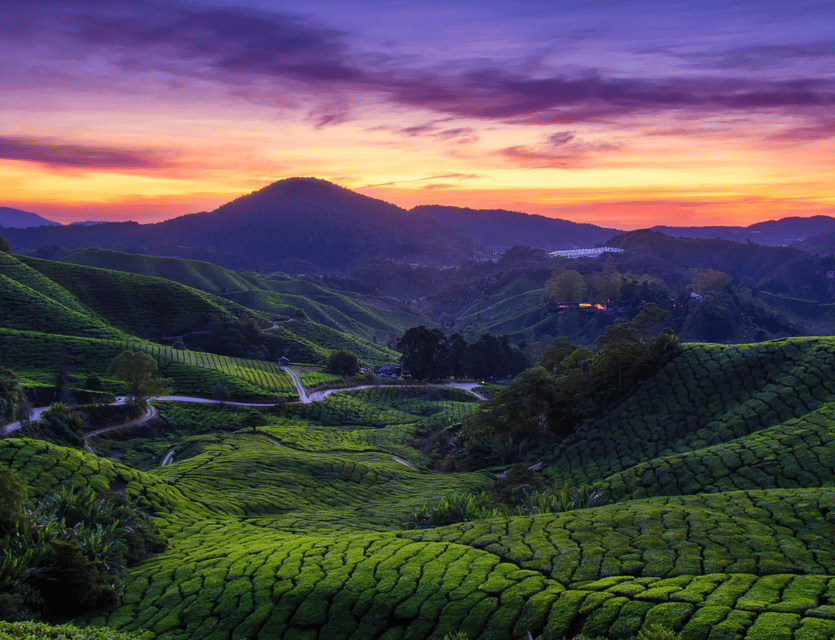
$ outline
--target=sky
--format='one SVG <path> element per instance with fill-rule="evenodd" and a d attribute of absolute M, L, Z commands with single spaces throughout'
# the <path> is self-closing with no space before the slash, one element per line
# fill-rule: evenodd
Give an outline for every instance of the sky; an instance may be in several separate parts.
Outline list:
<path fill-rule="evenodd" d="M 397 0 L 193 0 L 189 2 L 2 0 L 0 14 L 0 205 L 31 211 L 60 222 L 110 219 L 149 222 L 213 208 L 283 178 L 311 175 L 406 208 L 424 204 L 515 210 L 625 230 L 652 226 L 741 225 L 790 216 L 835 215 L 835 5 L 829 0 L 762 1 L 538 0 Z"/>

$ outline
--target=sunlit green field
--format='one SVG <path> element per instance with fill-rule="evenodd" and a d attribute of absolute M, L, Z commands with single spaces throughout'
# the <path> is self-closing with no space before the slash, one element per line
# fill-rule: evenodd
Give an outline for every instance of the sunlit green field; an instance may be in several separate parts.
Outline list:
<path fill-rule="evenodd" d="M 550 481 L 601 486 L 609 504 L 565 513 L 487 519 L 424 530 L 405 529 L 410 513 L 427 501 L 452 492 L 477 492 L 494 484 L 496 470 L 446 474 L 427 470 L 427 457 L 414 444 L 419 430 L 428 423 L 449 424 L 478 409 L 476 399 L 460 390 L 383 388 L 332 394 L 323 402 L 265 411 L 269 424 L 254 431 L 241 426 L 243 408 L 160 403 L 160 415 L 170 424 L 170 435 L 123 435 L 99 442 L 101 457 L 33 440 L 0 439 L 0 461 L 18 471 L 41 495 L 64 483 L 89 484 L 101 489 L 122 483 L 152 511 L 169 540 L 169 548 L 132 570 L 118 608 L 75 621 L 173 639 L 435 639 L 460 630 L 471 639 L 516 639 L 550 632 L 552 638 L 601 637 L 626 640 L 658 623 L 686 640 L 821 640 L 835 636 L 835 378 L 835 341 L 824 337 L 735 346 L 689 345 L 618 406 L 581 424 L 576 432 L 544 456 L 543 475 Z M 240 362 L 201 367 L 244 380 Z M 154 452 L 174 449 L 174 463 L 161 468 L 150 462 Z M 145 471 L 105 457 L 113 450 Z"/>

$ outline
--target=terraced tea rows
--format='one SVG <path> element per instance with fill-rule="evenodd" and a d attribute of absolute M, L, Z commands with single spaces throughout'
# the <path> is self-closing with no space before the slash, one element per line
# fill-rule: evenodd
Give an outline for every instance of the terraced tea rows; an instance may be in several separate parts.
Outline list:
<path fill-rule="evenodd" d="M 548 471 L 558 480 L 579 483 L 598 482 L 611 475 L 652 459 L 695 451 L 728 442 L 808 414 L 835 398 L 835 352 L 830 338 L 803 338 L 747 345 L 681 345 L 681 354 L 663 367 L 654 377 L 642 384 L 616 409 L 599 418 L 587 421 L 554 452 L 554 466 Z"/>
<path fill-rule="evenodd" d="M 611 503 L 594 508 L 525 517 L 500 517 L 417 531 L 401 528 L 414 508 L 450 492 L 477 492 L 493 484 L 495 472 L 442 474 L 426 471 L 424 455 L 407 445 L 428 423 L 449 424 L 477 407 L 472 396 L 458 390 L 429 388 L 383 388 L 334 393 L 323 402 L 266 411 L 268 424 L 255 431 L 240 427 L 243 409 L 160 404 L 161 414 L 174 429 L 190 433 L 175 446 L 174 464 L 146 473 L 76 451 L 27 440 L 0 439 L 0 461 L 16 469 L 42 493 L 64 482 L 85 482 L 101 488 L 125 484 L 151 508 L 170 541 L 169 548 L 133 570 L 118 608 L 88 621 L 131 632 L 147 630 L 165 640 L 318 639 L 436 640 L 459 630 L 472 639 L 515 640 L 550 631 L 554 639 L 579 634 L 625 640 L 656 623 L 676 632 L 679 640 L 822 640 L 835 636 L 835 407 L 832 403 L 833 339 L 806 339 L 739 346 L 689 345 L 614 410 L 589 420 L 554 450 L 545 467 L 551 479 L 602 486 Z M 217 362 L 169 362 L 229 376 Z"/>
<path fill-rule="evenodd" d="M 154 357 L 162 374 L 173 379 L 175 393 L 211 397 L 213 385 L 223 384 L 232 395 L 240 397 L 261 397 L 267 399 L 276 395 L 296 397 L 295 389 L 289 376 L 279 367 L 272 363 L 174 349 L 136 340 L 114 340 L 50 335 L 38 332 L 18 331 L 0 328 L 0 362 L 27 377 L 47 385 L 54 383 L 55 363 L 63 360 L 77 379 L 81 380 L 85 374 L 95 373 L 99 374 L 107 390 L 118 394 L 124 385 L 111 377 L 108 371 L 111 360 L 124 350 L 142 351 Z"/>

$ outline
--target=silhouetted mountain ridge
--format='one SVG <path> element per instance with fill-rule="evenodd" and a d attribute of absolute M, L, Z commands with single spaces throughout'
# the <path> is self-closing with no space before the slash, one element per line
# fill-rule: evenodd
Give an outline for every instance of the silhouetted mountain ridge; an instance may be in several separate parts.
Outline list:
<path fill-rule="evenodd" d="M 59 223 L 49 220 L 37 214 L 13 208 L 5 207 L 0 207 L 0 227 L 13 228 L 24 228 L 42 226 L 61 226 Z"/>
<path fill-rule="evenodd" d="M 835 232 L 835 218 L 829 216 L 820 215 L 808 217 L 788 217 L 777 220 L 762 221 L 745 227 L 739 226 L 674 227 L 661 225 L 652 227 L 652 231 L 658 231 L 668 236 L 680 237 L 731 240 L 738 242 L 750 241 L 769 246 L 789 245 L 817 234 L 825 232 Z"/>
<path fill-rule="evenodd" d="M 431 218 L 469 238 L 477 245 L 486 248 L 508 248 L 518 244 L 549 250 L 587 248 L 604 241 L 621 230 L 600 227 L 595 225 L 500 209 L 484 210 L 436 205 L 419 205 L 410 212 Z"/>
<path fill-rule="evenodd" d="M 67 247 L 115 244 L 123 246 L 151 247 L 150 252 L 206 259 L 231 268 L 251 268 L 258 263 L 265 269 L 277 270 L 289 265 L 305 265 L 312 269 L 341 270 L 365 256 L 440 265 L 454 265 L 473 256 L 472 242 L 436 221 L 410 213 L 394 205 L 359 194 L 325 181 L 312 178 L 291 178 L 282 180 L 226 204 L 213 211 L 190 214 L 153 224 L 113 223 L 59 230 L 10 230 L 6 235 L 13 246 L 30 247 L 52 244 Z"/>

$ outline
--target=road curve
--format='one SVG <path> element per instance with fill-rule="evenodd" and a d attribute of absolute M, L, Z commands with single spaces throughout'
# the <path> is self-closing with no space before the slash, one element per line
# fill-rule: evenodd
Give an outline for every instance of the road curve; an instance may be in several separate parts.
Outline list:
<path fill-rule="evenodd" d="M 342 392 L 373 388 L 398 387 L 412 388 L 427 387 L 446 387 L 462 389 L 470 393 L 482 402 L 488 399 L 474 390 L 481 383 L 473 382 L 457 382 L 422 385 L 411 384 L 383 385 L 363 385 L 318 391 L 308 394 L 302 384 L 298 374 L 288 367 L 283 367 L 291 379 L 299 395 L 300 402 L 304 404 L 323 401 L 327 396 L 335 392 Z M 172 396 L 153 397 L 153 400 L 210 404 L 223 404 L 237 406 L 262 407 L 273 407 L 276 403 L 257 403 L 235 402 L 187 396 Z M 115 425 L 86 434 L 85 438 L 109 431 L 127 428 L 143 423 L 156 415 L 156 409 L 149 408 L 148 412 L 140 418 L 119 425 Z M 2 434 L 7 435 L 21 428 L 20 422 L 13 422 L 2 427 Z M 33 419 L 37 420 L 41 413 L 50 407 L 40 407 L 33 409 Z M 112 404 L 122 404 L 125 400 L 125 396 L 118 396 Z"/>

